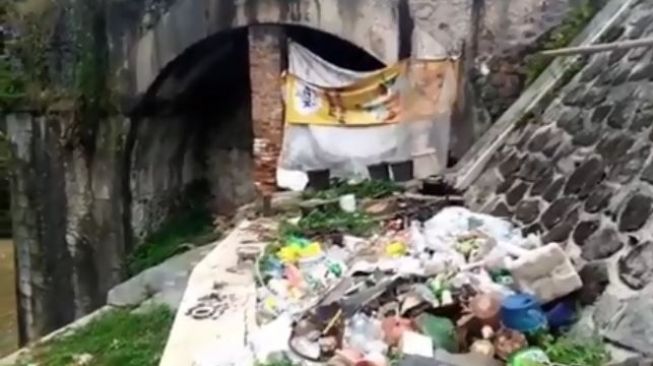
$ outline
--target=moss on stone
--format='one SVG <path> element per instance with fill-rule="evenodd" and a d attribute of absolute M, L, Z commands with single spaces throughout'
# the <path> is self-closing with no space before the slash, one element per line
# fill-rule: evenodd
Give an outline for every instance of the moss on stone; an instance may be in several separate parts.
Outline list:
<path fill-rule="evenodd" d="M 584 29 L 594 16 L 601 8 L 601 1 L 584 0 L 581 4 L 573 8 L 567 16 L 558 27 L 554 28 L 543 37 L 540 48 L 546 50 L 555 49 L 568 46 L 575 37 Z M 549 65 L 553 58 L 539 54 L 535 54 L 527 57 L 525 69 L 526 71 L 526 84 L 529 85 L 536 80 L 539 76 Z"/>
<path fill-rule="evenodd" d="M 7 2 L 0 5 L 0 23 L 18 32 L 19 36 L 8 41 L 4 56 L 0 58 L 0 107 L 4 110 L 34 110 L 44 112 L 52 109 L 59 110 L 63 107 L 76 112 L 75 143 L 86 143 L 92 146 L 95 136 L 96 124 L 118 112 L 109 79 L 108 54 L 103 0 L 69 3 L 65 1 L 53 3 L 49 6 L 39 5 L 38 0 L 29 0 L 30 4 Z M 62 54 L 70 55 L 69 59 L 56 61 L 61 65 L 53 66 L 51 62 Z M 66 40 L 56 39 L 63 35 Z M 63 19 L 72 16 L 72 20 Z"/>

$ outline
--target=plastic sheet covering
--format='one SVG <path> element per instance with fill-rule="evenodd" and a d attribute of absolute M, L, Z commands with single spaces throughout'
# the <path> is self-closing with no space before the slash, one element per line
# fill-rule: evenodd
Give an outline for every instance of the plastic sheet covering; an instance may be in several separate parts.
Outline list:
<path fill-rule="evenodd" d="M 449 141 L 451 107 L 455 101 L 457 89 L 457 76 L 453 70 L 445 74 L 440 94 L 436 101 L 440 104 L 436 109 L 443 112 L 426 119 L 407 121 L 392 124 L 352 127 L 306 124 L 287 124 L 279 163 L 278 180 L 281 187 L 297 190 L 306 181 L 297 171 L 306 171 L 327 169 L 331 170 L 332 176 L 347 178 L 367 178 L 367 165 L 383 162 L 398 162 L 412 159 L 415 163 L 415 177 L 421 178 L 434 174 L 441 168 L 445 166 Z M 355 72 L 330 64 L 297 43 L 290 42 L 288 49 L 289 55 L 289 73 L 303 80 L 319 87 L 330 88 L 348 86 L 379 72 Z"/>

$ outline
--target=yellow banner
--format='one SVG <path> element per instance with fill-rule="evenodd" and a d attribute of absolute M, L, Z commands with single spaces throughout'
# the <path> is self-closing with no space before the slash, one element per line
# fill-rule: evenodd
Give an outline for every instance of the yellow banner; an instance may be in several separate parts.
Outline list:
<path fill-rule="evenodd" d="M 353 126 L 379 125 L 413 121 L 426 119 L 450 110 L 456 98 L 457 86 L 458 61 L 452 60 L 429 61 L 423 60 L 406 60 L 379 71 L 348 86 L 340 88 L 326 88 L 317 86 L 294 75 L 284 74 L 284 85 L 285 117 L 286 123 L 299 124 Z"/>

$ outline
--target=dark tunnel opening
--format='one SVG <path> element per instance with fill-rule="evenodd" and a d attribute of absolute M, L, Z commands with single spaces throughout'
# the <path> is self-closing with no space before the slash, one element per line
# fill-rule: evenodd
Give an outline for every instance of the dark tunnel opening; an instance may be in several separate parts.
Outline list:
<path fill-rule="evenodd" d="M 189 49 L 168 65 L 148 92 L 134 118 L 137 122 L 134 129 L 130 161 L 129 193 L 130 197 L 130 224 L 137 239 L 156 229 L 168 218 L 185 207 L 184 203 L 189 195 L 189 187 L 201 187 L 204 201 L 213 213 L 231 213 L 238 207 L 255 199 L 255 189 L 251 175 L 253 168 L 253 130 L 252 126 L 248 28 L 237 28 L 207 38 Z M 360 48 L 335 36 L 305 27 L 284 26 L 287 38 L 300 44 L 324 59 L 342 68 L 359 71 L 369 71 L 382 68 L 384 64 Z"/>

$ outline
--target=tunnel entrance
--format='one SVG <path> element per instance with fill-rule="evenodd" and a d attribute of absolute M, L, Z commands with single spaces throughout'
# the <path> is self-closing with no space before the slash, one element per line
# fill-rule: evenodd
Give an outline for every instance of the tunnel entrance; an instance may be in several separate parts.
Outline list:
<path fill-rule="evenodd" d="M 131 225 L 137 238 L 141 238 L 158 227 L 170 216 L 187 207 L 189 199 L 198 199 L 215 214 L 228 214 L 238 207 L 255 199 L 256 193 L 252 176 L 254 139 L 252 123 L 248 28 L 238 28 L 209 37 L 189 49 L 166 67 L 143 99 L 133 118 L 134 128 L 130 168 L 129 189 L 131 197 Z M 297 26 L 282 26 L 287 38 L 300 44 L 326 60 L 340 67 L 357 71 L 369 71 L 383 68 L 383 63 L 355 45 L 326 33 L 309 28 Z"/>

